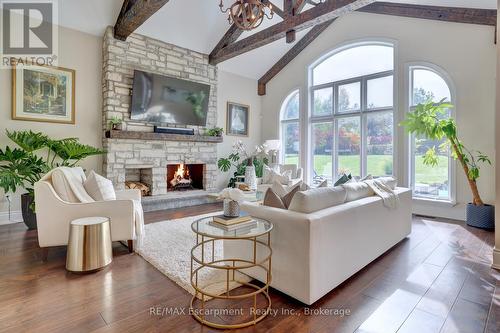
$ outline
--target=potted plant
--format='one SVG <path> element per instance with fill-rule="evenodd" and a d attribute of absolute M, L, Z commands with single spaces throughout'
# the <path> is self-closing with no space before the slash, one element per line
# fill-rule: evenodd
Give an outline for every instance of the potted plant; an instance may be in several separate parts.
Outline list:
<path fill-rule="evenodd" d="M 240 140 L 233 144 L 233 150 L 229 156 L 225 158 L 220 158 L 218 161 L 218 169 L 223 172 L 228 172 L 231 168 L 235 168 L 235 171 L 228 184 L 228 187 L 235 187 L 236 183 L 236 177 L 246 175 L 247 167 L 250 166 L 251 179 L 253 175 L 252 166 L 254 167 L 255 177 L 253 178 L 262 178 L 264 165 L 268 165 L 267 150 L 266 145 L 257 146 L 252 153 L 247 153 L 246 148 L 243 142 Z M 249 180 L 245 178 L 245 183 Z"/>
<path fill-rule="evenodd" d="M 109 121 L 109 126 L 111 130 L 120 130 L 122 129 L 122 125 L 123 121 L 122 119 L 116 116 L 113 116 Z"/>
<path fill-rule="evenodd" d="M 215 128 L 209 129 L 206 131 L 206 135 L 208 136 L 219 137 L 222 137 L 223 131 L 224 133 L 223 128 L 217 127 L 213 127 Z"/>
<path fill-rule="evenodd" d="M 0 149 L 0 187 L 6 193 L 15 193 L 18 188 L 23 188 L 28 192 L 21 195 L 21 203 L 23 219 L 26 225 L 30 229 L 36 229 L 36 217 L 34 209 L 34 184 L 41 179 L 43 175 L 52 169 L 59 166 L 67 166 L 71 167 L 76 166 L 78 162 L 87 157 L 104 153 L 102 150 L 86 145 L 79 143 L 77 138 L 69 138 L 58 140 L 50 139 L 46 134 L 29 131 L 16 131 L 12 132 L 6 131 L 7 137 L 17 145 L 17 148 L 10 148 L 8 145 L 4 150 Z"/>
<path fill-rule="evenodd" d="M 487 229 L 494 229 L 494 206 L 485 204 L 480 196 L 477 185 L 477 180 L 480 175 L 480 164 L 491 164 L 489 157 L 480 152 L 467 149 L 459 137 L 456 123 L 454 119 L 447 116 L 449 109 L 454 107 L 443 99 L 436 104 L 431 101 L 417 105 L 413 111 L 409 112 L 406 118 L 401 124 L 409 133 L 425 137 L 432 140 L 439 140 L 446 139 L 445 143 L 437 149 L 451 149 L 453 157 L 458 160 L 463 170 L 466 177 L 473 196 L 472 202 L 467 204 L 466 215 L 467 224 L 471 226 Z M 423 157 L 423 163 L 428 166 L 436 166 L 438 163 L 438 157 L 436 153 L 436 147 L 434 146 L 427 151 Z"/>

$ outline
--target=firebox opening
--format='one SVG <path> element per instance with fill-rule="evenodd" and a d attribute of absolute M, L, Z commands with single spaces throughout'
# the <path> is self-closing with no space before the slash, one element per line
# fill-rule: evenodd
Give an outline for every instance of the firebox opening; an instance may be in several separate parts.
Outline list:
<path fill-rule="evenodd" d="M 130 168 L 126 169 L 125 176 L 125 189 L 139 189 L 142 196 L 150 196 L 152 193 L 152 168 Z"/>
<path fill-rule="evenodd" d="M 204 189 L 204 181 L 203 177 L 205 164 L 174 164 L 167 166 L 167 191 L 178 191 L 195 190 Z"/>

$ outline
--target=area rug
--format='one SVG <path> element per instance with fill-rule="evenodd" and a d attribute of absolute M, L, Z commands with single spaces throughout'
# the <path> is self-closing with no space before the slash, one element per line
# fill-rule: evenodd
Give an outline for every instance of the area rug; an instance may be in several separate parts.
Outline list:
<path fill-rule="evenodd" d="M 196 243 L 196 235 L 191 229 L 191 224 L 198 219 L 209 216 L 220 215 L 222 212 L 159 222 L 145 225 L 145 231 L 143 243 L 138 252 L 141 256 L 171 280 L 190 293 L 194 296 L 195 291 L 190 282 L 191 256 L 191 250 Z M 226 271 L 217 269 L 203 269 L 199 271 L 198 282 L 200 286 L 209 286 L 206 290 L 215 295 L 219 295 L 226 292 Z M 215 260 L 223 259 L 223 251 L 222 240 L 215 242 Z M 205 251 L 205 260 L 211 260 L 211 246 L 206 246 Z M 250 278 L 239 273 L 239 280 L 246 282 L 250 281 Z M 231 290 L 240 286 L 239 283 L 230 283 L 229 289 Z M 200 259 L 200 252 L 195 252 Z"/>

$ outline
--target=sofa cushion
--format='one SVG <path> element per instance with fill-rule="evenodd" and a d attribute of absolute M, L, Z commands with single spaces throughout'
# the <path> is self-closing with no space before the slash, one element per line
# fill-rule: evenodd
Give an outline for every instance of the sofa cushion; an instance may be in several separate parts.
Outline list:
<path fill-rule="evenodd" d="M 56 193 L 63 201 L 73 203 L 86 203 L 95 201 L 88 195 L 82 183 L 85 181 L 85 176 L 82 169 L 80 168 L 58 167 L 52 171 L 52 185 Z"/>
<path fill-rule="evenodd" d="M 291 179 L 293 179 L 297 178 L 297 165 L 293 164 L 286 164 L 278 166 L 281 173 L 282 174 L 287 171 L 290 171 L 291 173 Z"/>
<path fill-rule="evenodd" d="M 286 209 L 286 208 L 281 198 L 270 188 L 266 191 L 263 202 L 264 207 L 265 206 L 273 207 L 275 208 Z"/>
<path fill-rule="evenodd" d="M 379 177 L 381 178 L 377 178 L 377 180 L 381 181 L 388 186 L 393 190 L 395 190 L 397 186 L 397 179 L 396 179 L 393 177 Z"/>
<path fill-rule="evenodd" d="M 302 191 L 297 192 L 293 197 L 288 209 L 294 211 L 304 213 L 310 213 L 334 206 L 344 203 L 346 198 L 346 191 L 343 187 L 337 186 L 339 187 L 328 187 L 316 188 L 301 192 Z"/>
<path fill-rule="evenodd" d="M 116 200 L 116 194 L 112 183 L 113 182 L 99 175 L 92 170 L 83 185 L 88 194 L 96 201 L 109 201 Z"/>
<path fill-rule="evenodd" d="M 369 185 L 365 182 L 350 182 L 352 183 L 347 183 L 342 185 L 342 186 L 346 191 L 346 202 L 349 202 L 361 199 L 367 197 L 375 195 L 375 193 Z"/>

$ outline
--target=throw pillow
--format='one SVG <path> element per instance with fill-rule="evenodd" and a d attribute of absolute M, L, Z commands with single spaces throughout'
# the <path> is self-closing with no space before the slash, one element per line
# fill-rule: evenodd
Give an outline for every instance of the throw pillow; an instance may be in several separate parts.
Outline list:
<path fill-rule="evenodd" d="M 371 188 L 366 182 L 355 182 L 351 183 L 347 183 L 342 185 L 342 186 L 346 191 L 346 202 L 349 202 L 357 200 L 375 195 L 375 193 Z"/>
<path fill-rule="evenodd" d="M 272 171 L 270 181 L 271 179 L 271 183 L 277 181 L 282 184 L 284 185 L 288 185 L 291 180 L 291 176 L 292 172 L 291 170 L 286 170 L 282 174 L 278 173 L 280 172 Z"/>
<path fill-rule="evenodd" d="M 263 169 L 263 173 L 262 182 L 263 184 L 267 184 L 271 183 L 271 177 L 272 173 L 276 170 L 276 168 L 272 168 L 267 165 L 264 164 Z"/>
<path fill-rule="evenodd" d="M 312 188 L 304 182 L 302 181 L 299 183 L 300 191 L 306 191 Z"/>
<path fill-rule="evenodd" d="M 374 177 L 370 174 L 368 174 L 368 175 L 364 177 L 359 180 L 361 182 L 368 180 L 372 180 L 373 178 Z"/>
<path fill-rule="evenodd" d="M 296 193 L 300 191 L 300 186 L 296 185 L 298 186 L 294 186 L 285 196 L 281 198 L 284 205 L 287 210 L 292 200 Z"/>
<path fill-rule="evenodd" d="M 281 198 L 275 193 L 273 191 L 270 187 L 266 192 L 264 197 L 263 204 L 265 206 L 273 207 L 275 208 L 286 209 L 286 208 Z"/>
<path fill-rule="evenodd" d="M 318 186 L 318 188 L 328 187 L 328 179 L 327 181 L 326 179 L 322 181 Z"/>
<path fill-rule="evenodd" d="M 84 187 L 87 192 L 94 200 L 99 201 L 109 201 L 116 200 L 116 194 L 113 185 L 111 181 L 99 175 L 93 171 L 91 171 L 87 179 L 84 183 Z"/>
<path fill-rule="evenodd" d="M 337 186 L 344 184 L 348 182 L 352 179 L 352 175 L 351 174 L 347 175 L 348 174 L 344 174 L 334 183 L 334 187 Z"/>

